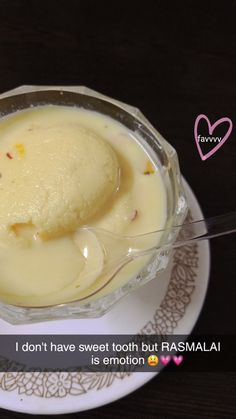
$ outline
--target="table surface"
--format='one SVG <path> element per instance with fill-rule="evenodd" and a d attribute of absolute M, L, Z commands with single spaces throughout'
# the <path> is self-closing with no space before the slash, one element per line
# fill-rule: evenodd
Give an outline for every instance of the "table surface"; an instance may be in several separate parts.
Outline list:
<path fill-rule="evenodd" d="M 175 2 L 146 0 L 145 5 L 137 2 L 75 1 L 52 1 L 0 0 L 0 93 L 23 84 L 56 85 L 84 85 L 138 107 L 161 133 L 171 142 L 178 152 L 182 172 L 190 184 L 199 200 L 206 217 L 235 210 L 236 168 L 235 128 L 227 142 L 215 155 L 205 161 L 200 160 L 193 137 L 193 127 L 196 116 L 202 113 L 214 121 L 223 116 L 229 116 L 236 125 L 234 98 L 236 94 L 235 69 L 236 65 L 235 46 L 235 23 L 236 1 L 189 1 Z M 104 407 L 72 416 L 87 418 L 99 417 L 182 418 L 236 418 L 236 373 L 169 373 L 165 371 L 141 389 L 121 400 Z M 197 333 L 235 334 L 235 235 L 213 240 L 211 244 L 212 263 L 209 288 L 205 304 L 195 329 Z M 22 418 L 22 414 L 1 410 L 1 418 Z"/>

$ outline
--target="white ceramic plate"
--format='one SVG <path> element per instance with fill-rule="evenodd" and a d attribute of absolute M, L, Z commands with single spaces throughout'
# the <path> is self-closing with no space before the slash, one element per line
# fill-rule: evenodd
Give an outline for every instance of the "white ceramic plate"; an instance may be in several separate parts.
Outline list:
<path fill-rule="evenodd" d="M 189 334 L 194 326 L 202 307 L 206 293 L 209 275 L 210 259 L 209 245 L 206 240 L 198 243 L 175 250 L 168 268 L 162 275 L 126 297 L 115 306 L 111 311 L 101 318 L 97 319 L 55 321 L 23 326 L 13 326 L 0 320 L 0 334 L 111 334 L 162 333 Z M 59 414 L 87 410 L 107 404 L 124 396 L 134 391 L 154 377 L 155 373 L 125 373 L 58 373 L 0 373 L 0 407 L 15 411 L 37 414 Z M 184 182 L 192 217 L 196 219 L 202 218 L 202 212 L 194 195 L 189 186 Z"/>

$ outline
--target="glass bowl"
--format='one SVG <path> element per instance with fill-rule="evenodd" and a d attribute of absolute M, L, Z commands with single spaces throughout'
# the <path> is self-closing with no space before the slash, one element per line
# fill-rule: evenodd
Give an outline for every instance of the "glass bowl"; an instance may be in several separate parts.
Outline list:
<path fill-rule="evenodd" d="M 133 132 L 152 159 L 158 164 L 166 191 L 167 201 L 167 218 L 165 228 L 183 223 L 187 210 L 187 204 L 182 184 L 177 154 L 173 147 L 160 135 L 138 109 L 105 96 L 88 88 L 80 86 L 71 87 L 65 86 L 23 86 L 0 95 L 0 113 L 1 117 L 17 111 L 36 106 L 49 104 L 67 106 L 76 106 L 102 113 L 111 117 L 124 125 Z M 111 291 L 108 286 L 97 292 L 93 298 L 88 298 L 67 303 L 44 307 L 20 307 L 0 302 L 0 317 L 13 324 L 20 324 L 50 320 L 73 318 L 88 318 L 101 316 L 123 297 L 156 277 L 159 272 L 166 268 L 170 257 L 170 251 L 159 252 L 152 255 L 142 269 L 134 276 L 120 286 Z M 167 233 L 162 235 L 161 243 L 172 243 L 176 237 Z"/>

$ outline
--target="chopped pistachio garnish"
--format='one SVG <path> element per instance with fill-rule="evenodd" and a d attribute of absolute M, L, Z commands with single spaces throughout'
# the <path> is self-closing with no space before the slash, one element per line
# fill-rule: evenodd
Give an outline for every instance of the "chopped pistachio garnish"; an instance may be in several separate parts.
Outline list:
<path fill-rule="evenodd" d="M 155 173 L 155 169 L 153 165 L 149 159 L 146 163 L 144 174 L 145 175 L 149 175 Z"/>
<path fill-rule="evenodd" d="M 135 208 L 132 212 L 131 217 L 130 216 L 131 221 L 133 221 L 137 218 L 138 214 L 138 210 L 136 209 Z"/>
<path fill-rule="evenodd" d="M 9 159 L 13 159 L 12 155 L 10 154 L 12 153 L 7 152 L 6 155 Z"/>

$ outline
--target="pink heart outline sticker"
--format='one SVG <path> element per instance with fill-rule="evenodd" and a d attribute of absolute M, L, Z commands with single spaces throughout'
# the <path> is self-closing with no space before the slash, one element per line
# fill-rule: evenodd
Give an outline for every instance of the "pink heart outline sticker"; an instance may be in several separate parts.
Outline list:
<path fill-rule="evenodd" d="M 203 114 L 201 114 L 196 118 L 194 126 L 194 134 L 195 140 L 199 154 L 201 158 L 203 161 L 207 159 L 211 156 L 216 153 L 216 152 L 225 142 L 229 137 L 232 131 L 233 125 L 231 119 L 227 117 L 223 117 L 218 120 L 212 125 L 211 124 L 207 116 Z M 211 150 L 207 153 L 203 155 L 200 145 L 198 141 L 198 125 L 201 119 L 205 119 L 207 121 L 209 133 L 211 135 L 216 127 L 221 124 L 225 122 L 229 122 L 229 127 L 226 133 L 220 142 Z"/>
<path fill-rule="evenodd" d="M 178 366 L 182 363 L 183 359 L 183 356 L 182 355 L 176 356 L 176 355 L 172 357 L 173 360 L 176 365 Z"/>
<path fill-rule="evenodd" d="M 170 361 L 171 360 L 171 356 L 167 355 L 168 356 L 161 355 L 163 356 L 160 356 L 161 363 L 166 366 Z"/>

